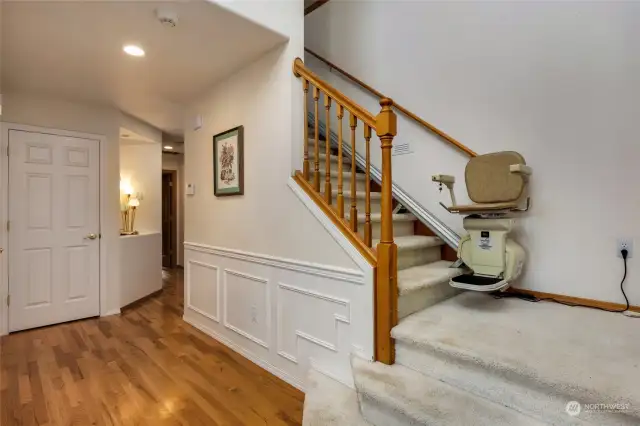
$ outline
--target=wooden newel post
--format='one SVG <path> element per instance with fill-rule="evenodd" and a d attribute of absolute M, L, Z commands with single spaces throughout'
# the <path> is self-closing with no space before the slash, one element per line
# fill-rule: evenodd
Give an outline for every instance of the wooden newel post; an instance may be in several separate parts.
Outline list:
<path fill-rule="evenodd" d="M 395 362 L 395 354 L 394 343 L 391 337 L 391 330 L 397 323 L 397 300 L 398 296 L 397 279 L 397 248 L 393 239 L 393 230 L 392 213 L 393 209 L 392 196 L 392 147 L 393 139 L 397 133 L 397 118 L 392 108 L 393 103 L 391 99 L 384 98 L 379 102 L 382 108 L 376 119 L 376 132 L 381 142 L 382 158 L 382 176 L 381 195 L 382 199 L 381 222 L 381 237 L 377 249 L 378 262 L 377 267 L 376 292 L 376 359 L 381 362 L 390 365 Z"/>

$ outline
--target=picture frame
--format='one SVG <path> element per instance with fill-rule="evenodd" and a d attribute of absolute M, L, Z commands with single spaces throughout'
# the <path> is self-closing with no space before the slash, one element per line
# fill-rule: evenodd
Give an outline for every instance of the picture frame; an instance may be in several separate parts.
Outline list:
<path fill-rule="evenodd" d="M 213 168 L 214 194 L 216 197 L 237 195 L 244 195 L 244 129 L 242 125 L 217 134 L 213 136 Z"/>

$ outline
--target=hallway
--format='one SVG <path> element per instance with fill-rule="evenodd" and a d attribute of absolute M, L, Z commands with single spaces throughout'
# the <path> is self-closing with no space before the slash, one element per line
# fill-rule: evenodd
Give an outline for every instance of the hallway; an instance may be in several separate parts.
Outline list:
<path fill-rule="evenodd" d="M 192 425 L 301 425 L 304 394 L 182 321 L 183 305 L 183 272 L 179 270 L 163 271 L 164 292 L 122 311 L 122 315 L 81 321 L 12 334 L 2 338 L 0 389 L 0 422 L 3 426 L 26 425 Z"/>

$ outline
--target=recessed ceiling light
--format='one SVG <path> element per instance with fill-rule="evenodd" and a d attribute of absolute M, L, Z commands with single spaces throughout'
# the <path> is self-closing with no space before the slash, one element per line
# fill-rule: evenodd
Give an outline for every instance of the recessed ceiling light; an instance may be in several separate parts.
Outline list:
<path fill-rule="evenodd" d="M 173 148 L 174 147 L 170 146 L 166 145 L 168 146 L 164 146 L 164 149 L 169 150 L 173 150 Z"/>
<path fill-rule="evenodd" d="M 143 57 L 145 56 L 145 52 L 140 46 L 134 45 L 126 45 L 123 47 L 123 51 L 129 55 L 139 57 Z"/>

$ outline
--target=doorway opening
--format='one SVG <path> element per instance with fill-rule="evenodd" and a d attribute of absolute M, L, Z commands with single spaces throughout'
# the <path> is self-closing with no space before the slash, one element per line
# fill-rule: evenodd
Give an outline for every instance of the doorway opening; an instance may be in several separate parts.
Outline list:
<path fill-rule="evenodd" d="M 162 265 L 166 268 L 175 268 L 177 264 L 177 173 L 175 170 L 162 170 Z"/>

